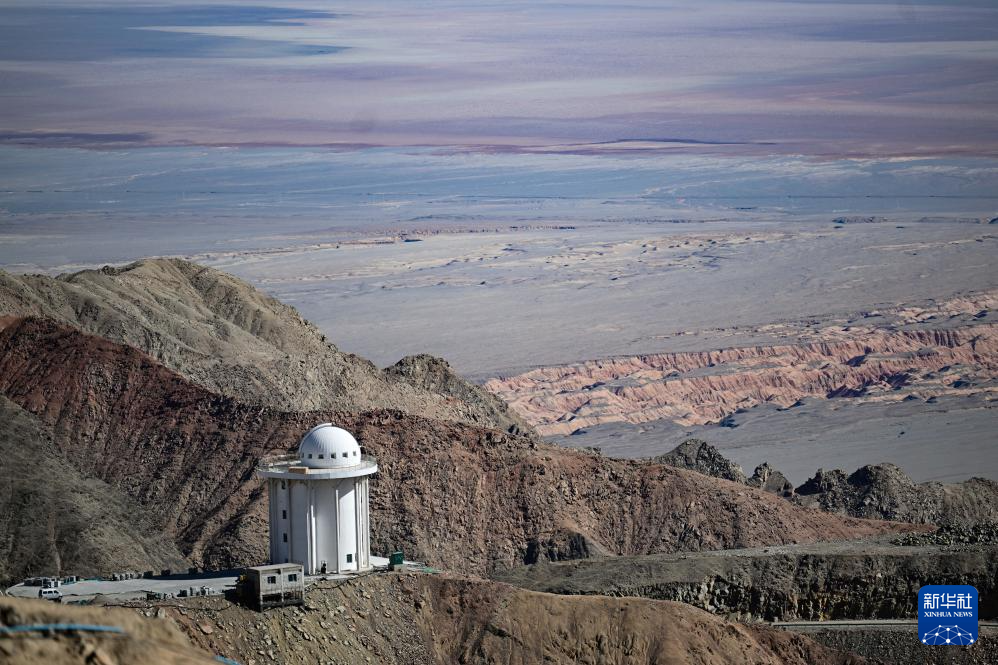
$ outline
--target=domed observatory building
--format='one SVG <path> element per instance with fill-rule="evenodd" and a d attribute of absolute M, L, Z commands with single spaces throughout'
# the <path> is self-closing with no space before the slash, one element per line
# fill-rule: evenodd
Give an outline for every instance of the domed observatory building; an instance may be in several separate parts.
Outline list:
<path fill-rule="evenodd" d="M 256 472 L 267 481 L 269 495 L 270 563 L 302 563 L 305 574 L 314 575 L 366 570 L 371 568 L 369 532 L 369 476 L 377 472 L 376 459 L 361 454 L 359 444 L 350 433 L 329 423 L 314 426 L 301 440 L 297 454 L 263 460 Z"/>

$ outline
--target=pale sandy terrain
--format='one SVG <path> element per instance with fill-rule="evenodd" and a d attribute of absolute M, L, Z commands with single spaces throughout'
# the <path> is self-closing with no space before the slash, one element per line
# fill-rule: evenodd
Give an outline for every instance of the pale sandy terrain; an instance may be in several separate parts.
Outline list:
<path fill-rule="evenodd" d="M 344 348 L 386 364 L 417 350 L 445 356 L 462 372 L 484 382 L 545 434 L 571 445 L 601 445 L 608 454 L 631 456 L 661 454 L 692 431 L 712 441 L 749 469 L 768 459 L 800 483 L 819 466 L 851 469 L 864 463 L 895 461 L 918 479 L 962 479 L 976 473 L 998 478 L 998 453 L 995 444 L 996 308 L 998 277 L 993 261 L 998 233 L 982 223 L 882 219 L 874 223 L 770 222 L 752 217 L 747 222 L 624 222 L 495 229 L 477 233 L 428 232 L 364 242 L 202 258 L 248 279 L 296 306 Z M 734 428 L 715 425 L 731 417 L 752 423 Z M 943 459 L 934 454 L 945 437 Z M 951 407 L 960 416 L 942 420 Z M 789 413 L 809 415 L 792 421 Z"/>
<path fill-rule="evenodd" d="M 210 244 L 184 233 L 166 241 L 157 229 L 147 240 L 125 234 L 128 245 L 98 234 L 101 250 L 56 239 L 44 255 L 50 263 L 65 251 L 67 264 L 52 263 L 49 273 L 80 264 L 75 254 L 112 257 L 114 252 L 177 253 L 238 275 L 295 307 L 340 348 L 387 366 L 407 354 L 428 352 L 448 359 L 458 372 L 489 385 L 544 432 L 571 445 L 602 445 L 608 453 L 630 456 L 662 453 L 689 431 L 697 431 L 747 467 L 791 453 L 800 464 L 783 469 L 798 483 L 817 466 L 853 468 L 865 462 L 898 461 L 916 478 L 962 478 L 979 473 L 998 478 L 994 409 L 995 361 L 996 228 L 984 214 L 925 217 L 915 213 L 839 219 L 833 214 L 788 215 L 754 210 L 710 216 L 588 218 L 528 213 L 532 202 L 503 203 L 501 219 L 416 217 L 403 225 L 359 229 L 302 227 L 212 226 Z M 959 430 L 940 430 L 930 398 L 961 411 Z M 915 419 L 930 436 L 887 441 L 894 424 L 910 432 Z M 890 406 L 910 395 L 926 408 L 888 417 Z M 947 431 L 948 463 L 941 472 L 930 451 Z M 818 406 L 778 411 L 802 399 L 823 401 L 831 393 L 830 409 Z M 733 415 L 753 422 L 734 429 L 711 425 Z M 863 419 L 845 415 L 852 403 L 864 404 Z M 811 413 L 810 418 L 793 422 L 780 414 Z M 522 222 L 506 216 L 516 206 Z M 608 214 L 621 213 L 620 205 L 609 205 Z"/>
<path fill-rule="evenodd" d="M 864 465 L 888 462 L 899 466 L 916 481 L 958 482 L 974 476 L 998 479 L 998 458 L 994 433 L 998 419 L 998 401 L 978 395 L 974 397 L 944 397 L 935 401 L 865 402 L 847 399 L 805 399 L 800 405 L 787 409 L 767 404 L 731 416 L 726 427 L 711 425 L 684 427 L 664 419 L 640 424 L 614 423 L 584 430 L 575 435 L 556 439 L 570 446 L 597 446 L 608 456 L 641 457 L 663 454 L 690 437 L 710 440 L 728 458 L 741 465 L 749 473 L 765 460 L 778 469 L 795 485 L 800 485 L 818 470 L 839 468 L 849 473 Z"/>
<path fill-rule="evenodd" d="M 528 368 L 623 355 L 704 350 L 787 340 L 784 323 L 803 330 L 834 322 L 862 321 L 863 314 L 904 303 L 921 306 L 963 294 L 998 288 L 998 273 L 992 267 L 998 236 L 993 226 L 967 223 L 882 223 L 870 224 L 752 222 L 625 222 L 582 224 L 572 227 L 411 236 L 422 241 L 302 247 L 287 252 L 196 257 L 200 260 L 243 277 L 298 308 L 343 348 L 386 365 L 409 353 L 428 352 L 448 358 L 458 371 L 480 379 L 517 373 Z"/>

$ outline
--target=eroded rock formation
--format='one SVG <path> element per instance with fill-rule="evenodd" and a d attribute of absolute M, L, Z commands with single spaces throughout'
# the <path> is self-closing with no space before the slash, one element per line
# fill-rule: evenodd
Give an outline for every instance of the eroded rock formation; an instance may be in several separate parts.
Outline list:
<path fill-rule="evenodd" d="M 640 423 L 664 419 L 683 425 L 717 423 L 736 411 L 767 403 L 789 408 L 802 398 L 852 397 L 873 400 L 899 400 L 911 395 L 923 399 L 946 394 L 995 393 L 994 377 L 998 366 L 998 326 L 989 323 L 956 327 L 916 328 L 839 326 L 825 328 L 811 342 L 613 358 L 535 369 L 515 376 L 490 380 L 485 387 L 503 398 L 542 435 L 567 435 L 582 429 L 614 422 Z M 897 321 L 924 324 L 939 316 L 927 312 L 949 312 L 951 316 L 967 315 L 968 311 L 994 304 L 992 298 L 958 299 L 931 309 L 903 308 L 891 313 Z"/>
<path fill-rule="evenodd" d="M 794 492 L 794 488 L 792 484 L 780 471 L 772 468 L 768 462 L 764 463 L 756 467 L 752 476 L 746 480 L 746 484 L 780 496 L 786 498 L 793 496 Z"/>
<path fill-rule="evenodd" d="M 972 478 L 964 482 L 945 484 L 937 482 L 916 483 L 898 467 L 892 464 L 867 465 L 850 474 L 837 469 L 829 471 L 819 469 L 813 477 L 795 489 L 783 474 L 766 463 L 758 466 L 750 478 L 746 478 L 740 467 L 723 456 L 715 447 L 700 439 L 690 439 L 665 455 L 655 457 L 654 461 L 689 470 L 713 477 L 731 480 L 789 499 L 796 504 L 829 512 L 863 518 L 958 527 L 973 527 L 998 523 L 998 482 L 983 478 Z"/>

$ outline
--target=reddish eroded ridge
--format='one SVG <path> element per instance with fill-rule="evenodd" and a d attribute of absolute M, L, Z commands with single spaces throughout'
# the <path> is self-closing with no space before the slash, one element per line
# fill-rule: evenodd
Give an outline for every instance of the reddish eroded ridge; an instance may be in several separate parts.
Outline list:
<path fill-rule="evenodd" d="M 0 393 L 51 429 L 53 443 L 82 472 L 105 481 L 160 516 L 160 526 L 195 564 L 219 567 L 255 563 L 266 558 L 266 497 L 252 471 L 259 456 L 293 448 L 301 434 L 317 422 L 333 421 L 353 431 L 366 450 L 379 458 L 379 471 L 372 484 L 372 545 L 378 552 L 400 547 L 415 557 L 452 570 L 480 573 L 530 560 L 600 553 L 633 554 L 728 548 L 855 538 L 925 527 L 848 518 L 799 507 L 776 496 L 738 484 L 654 463 L 614 459 L 540 443 L 532 438 L 466 424 L 430 420 L 399 411 L 378 410 L 355 413 L 328 411 L 289 412 L 243 403 L 199 387 L 138 350 L 43 319 L 21 319 L 0 331 Z"/>
<path fill-rule="evenodd" d="M 543 435 L 566 435 L 583 428 L 614 422 L 641 423 L 665 418 L 686 426 L 717 422 L 735 411 L 765 403 L 789 407 L 802 398 L 858 397 L 864 399 L 901 399 L 911 394 L 923 397 L 997 390 L 993 383 L 998 367 L 998 325 L 983 324 L 954 328 L 907 330 L 847 327 L 826 328 L 822 333 L 823 340 L 803 343 L 613 358 L 535 369 L 513 377 L 492 379 L 485 387 L 501 397 Z"/>

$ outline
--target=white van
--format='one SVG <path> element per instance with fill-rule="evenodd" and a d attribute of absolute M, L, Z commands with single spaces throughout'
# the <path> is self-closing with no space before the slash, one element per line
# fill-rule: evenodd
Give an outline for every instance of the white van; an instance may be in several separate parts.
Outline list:
<path fill-rule="evenodd" d="M 44 588 L 39 590 L 38 597 L 40 598 L 57 602 L 61 602 L 63 595 L 59 589 L 55 588 Z"/>

